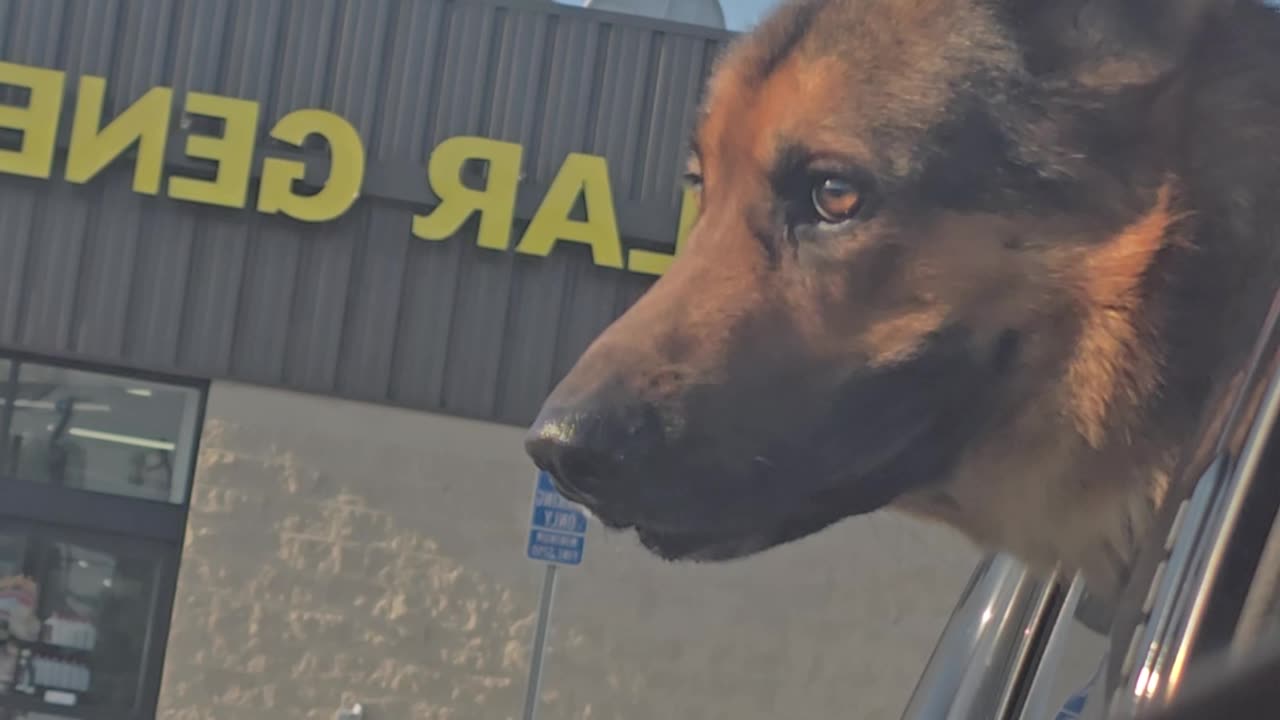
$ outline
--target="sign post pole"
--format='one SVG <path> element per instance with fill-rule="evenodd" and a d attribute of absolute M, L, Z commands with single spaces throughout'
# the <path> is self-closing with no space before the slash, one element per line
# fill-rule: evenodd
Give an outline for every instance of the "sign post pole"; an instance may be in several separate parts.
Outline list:
<path fill-rule="evenodd" d="M 541 596 L 539 612 L 534 639 L 523 716 L 523 720 L 535 720 L 546 640 L 557 575 L 557 565 L 549 563 L 546 568 Z"/>
<path fill-rule="evenodd" d="M 545 563 L 545 572 L 536 627 L 531 654 L 530 667 L 523 716 L 523 720 L 535 720 L 548 630 L 559 565 L 573 566 L 580 565 L 583 559 L 588 522 L 586 513 L 558 493 L 549 475 L 545 472 L 540 472 L 535 486 L 526 555 L 529 559 Z"/>

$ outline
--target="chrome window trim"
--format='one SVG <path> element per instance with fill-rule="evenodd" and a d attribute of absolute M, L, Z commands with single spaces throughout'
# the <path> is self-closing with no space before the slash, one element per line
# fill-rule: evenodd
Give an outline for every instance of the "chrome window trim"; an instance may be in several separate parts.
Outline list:
<path fill-rule="evenodd" d="M 1006 717 L 1020 698 L 1024 671 L 1031 666 L 1036 645 L 1058 596 L 1056 578 L 1040 579 L 1014 558 L 1002 554 L 988 556 L 982 560 L 953 612 L 902 716 L 903 720 L 990 720 Z"/>
<path fill-rule="evenodd" d="M 1124 670 L 1124 681 L 1110 702 L 1112 717 L 1134 717 L 1163 706 L 1175 697 L 1195 656 L 1210 600 L 1220 581 L 1223 560 L 1229 550 L 1247 494 L 1258 477 L 1258 468 L 1280 414 L 1280 293 L 1273 299 L 1245 381 L 1237 392 L 1231 419 L 1224 428 L 1214 461 L 1200 477 L 1181 515 L 1186 517 L 1166 541 L 1167 565 L 1144 626 L 1139 626 L 1141 663 Z M 1258 407 L 1249 412 L 1249 399 L 1262 389 Z"/>

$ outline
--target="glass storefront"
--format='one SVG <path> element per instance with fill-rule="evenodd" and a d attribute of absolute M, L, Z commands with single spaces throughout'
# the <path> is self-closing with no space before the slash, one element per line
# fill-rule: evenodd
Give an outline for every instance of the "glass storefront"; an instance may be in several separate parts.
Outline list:
<path fill-rule="evenodd" d="M 174 588 L 204 392 L 200 387 L 60 366 L 10 357 L 0 364 L 0 504 L 0 720 L 37 720 L 44 718 L 142 719 L 153 715 Z"/>

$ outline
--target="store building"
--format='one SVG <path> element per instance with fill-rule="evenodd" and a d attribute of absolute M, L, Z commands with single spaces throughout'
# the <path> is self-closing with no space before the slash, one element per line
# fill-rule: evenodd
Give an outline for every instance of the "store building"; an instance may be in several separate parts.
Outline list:
<path fill-rule="evenodd" d="M 694 215 L 678 184 L 688 126 L 710 63 L 729 37 L 724 30 L 529 0 L 99 0 L 5 0 L 0 13 L 0 718 L 227 720 L 327 718 L 359 702 L 370 719 L 492 720 L 520 716 L 542 568 L 524 557 L 533 472 L 519 445 L 524 423 L 590 340 L 660 274 Z M 538 717 L 557 719 L 897 717 L 977 555 L 949 532 L 878 514 L 742 563 L 698 567 L 663 565 L 627 538 L 590 531 L 584 564 L 562 574 Z"/>

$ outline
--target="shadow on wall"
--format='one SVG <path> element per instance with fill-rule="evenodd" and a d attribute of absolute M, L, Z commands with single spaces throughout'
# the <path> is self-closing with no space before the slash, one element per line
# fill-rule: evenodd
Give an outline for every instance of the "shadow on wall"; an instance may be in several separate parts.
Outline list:
<path fill-rule="evenodd" d="M 443 553 L 438 543 L 419 531 L 398 527 L 391 514 L 374 510 L 346 485 L 303 463 L 289 450 L 247 455 L 228 448 L 245 446 L 243 431 L 216 421 L 207 428 L 192 509 L 160 718 L 164 720 L 301 718 L 330 720 L 344 703 L 363 703 L 368 717 L 437 720 L 516 717 L 522 701 L 536 610 L 536 587 L 519 594 Z M 612 687 L 608 700 L 570 708 L 555 687 L 545 686 L 541 711 L 549 718 L 633 718 L 644 681 L 635 677 L 631 688 Z M 577 647 L 588 641 L 570 626 L 551 645 Z"/>

